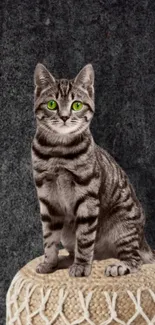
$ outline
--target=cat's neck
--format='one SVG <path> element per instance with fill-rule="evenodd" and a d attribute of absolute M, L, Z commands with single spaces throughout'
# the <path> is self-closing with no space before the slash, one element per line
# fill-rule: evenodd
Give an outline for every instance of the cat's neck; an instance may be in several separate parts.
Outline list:
<path fill-rule="evenodd" d="M 78 134 L 71 133 L 69 134 L 60 134 L 53 132 L 52 132 L 43 126 L 39 125 L 37 127 L 35 136 L 41 138 L 42 138 L 50 144 L 54 147 L 58 145 L 68 146 L 69 145 L 73 143 L 75 143 L 75 144 L 83 141 L 89 138 L 93 139 L 91 132 L 89 127 L 82 132 Z"/>

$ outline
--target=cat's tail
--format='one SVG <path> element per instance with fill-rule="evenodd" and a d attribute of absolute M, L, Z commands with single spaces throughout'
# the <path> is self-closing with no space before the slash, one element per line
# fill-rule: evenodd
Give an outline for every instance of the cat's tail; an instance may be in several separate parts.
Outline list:
<path fill-rule="evenodd" d="M 142 259 L 144 264 L 155 264 L 155 250 L 154 250 L 149 247 L 149 249 L 145 250 L 141 250 L 140 253 L 140 255 Z"/>
<path fill-rule="evenodd" d="M 153 258 L 153 262 L 151 263 L 155 263 L 155 250 L 153 248 L 152 250 Z"/>
<path fill-rule="evenodd" d="M 144 264 L 154 264 L 155 262 L 155 249 L 152 249 L 147 241 L 145 236 L 144 235 L 142 242 L 141 241 L 141 246 L 139 252 L 141 258 Z"/>
<path fill-rule="evenodd" d="M 153 256 L 155 260 L 155 249 L 153 251 L 152 249 Z"/>

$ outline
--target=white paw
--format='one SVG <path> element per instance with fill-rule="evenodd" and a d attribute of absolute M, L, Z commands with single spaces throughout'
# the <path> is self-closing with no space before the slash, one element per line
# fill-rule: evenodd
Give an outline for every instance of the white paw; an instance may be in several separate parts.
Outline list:
<path fill-rule="evenodd" d="M 125 264 L 120 262 L 121 263 L 116 264 L 112 264 L 107 266 L 105 270 L 105 275 L 108 276 L 112 276 L 114 277 L 124 275 L 131 273 L 130 267 L 126 265 Z"/>

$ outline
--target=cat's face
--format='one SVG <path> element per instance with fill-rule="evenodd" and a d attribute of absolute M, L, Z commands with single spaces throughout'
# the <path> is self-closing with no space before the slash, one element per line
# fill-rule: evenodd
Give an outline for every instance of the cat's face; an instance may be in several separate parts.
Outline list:
<path fill-rule="evenodd" d="M 37 122 L 45 127 L 50 131 L 59 134 L 63 134 L 63 135 L 72 133 L 78 134 L 85 130 L 89 125 L 93 116 L 94 112 L 94 73 L 93 68 L 91 64 L 86 65 L 79 73 L 75 78 L 71 80 L 63 79 L 58 80 L 54 78 L 48 70 L 41 64 L 37 64 L 35 71 L 34 77 L 35 85 L 35 101 L 34 106 Z"/>

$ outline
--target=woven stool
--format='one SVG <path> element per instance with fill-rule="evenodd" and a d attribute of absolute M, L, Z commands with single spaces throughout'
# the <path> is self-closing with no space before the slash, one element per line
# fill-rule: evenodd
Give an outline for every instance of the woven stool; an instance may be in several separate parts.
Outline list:
<path fill-rule="evenodd" d="M 8 291 L 6 300 L 7 318 L 6 325 L 74 325 L 78 324 L 85 325 L 106 325 L 110 324 L 129 325 L 140 325 L 147 324 L 151 325 L 155 324 L 155 265 L 143 265 L 141 269 L 136 273 L 113 278 L 104 276 L 104 270 L 107 265 L 118 260 L 110 259 L 102 261 L 93 261 L 92 274 L 88 277 L 74 278 L 69 276 L 68 269 L 58 270 L 54 273 L 44 275 L 36 273 L 35 269 L 37 264 L 43 261 L 43 255 L 33 260 L 26 265 L 17 273 L 12 282 Z M 68 255 L 65 249 L 58 251 L 62 255 Z"/>

